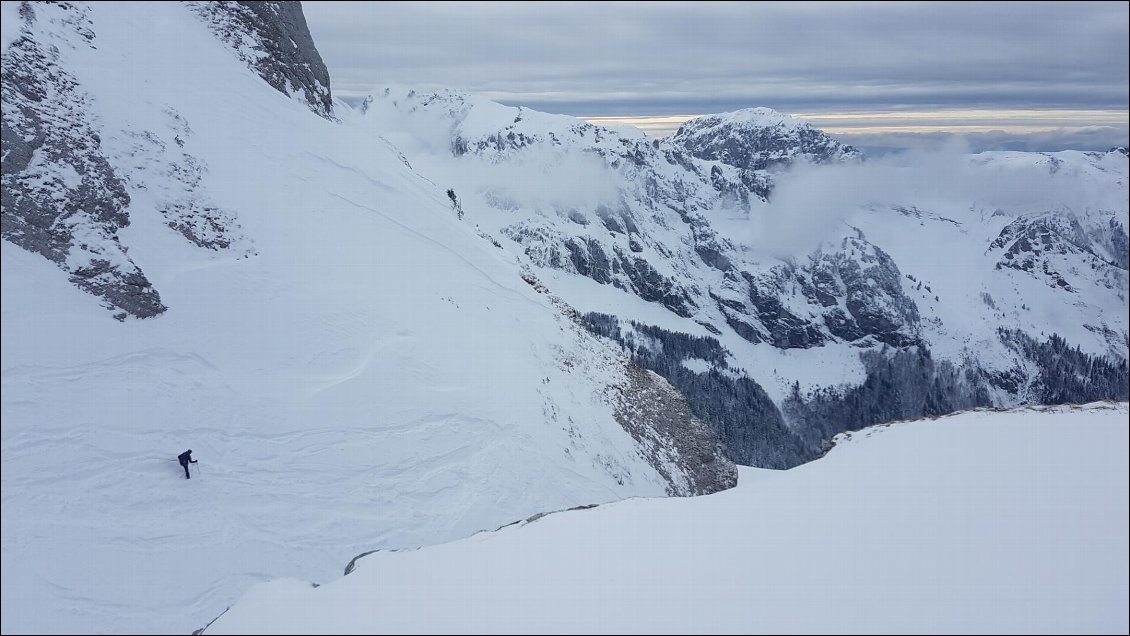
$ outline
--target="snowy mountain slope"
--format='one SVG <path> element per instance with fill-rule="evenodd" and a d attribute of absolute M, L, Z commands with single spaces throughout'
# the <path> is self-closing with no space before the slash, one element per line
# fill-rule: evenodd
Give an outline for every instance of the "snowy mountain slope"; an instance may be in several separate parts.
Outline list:
<path fill-rule="evenodd" d="M 6 633 L 182 633 L 216 615 L 252 582 L 282 576 L 327 579 L 341 561 L 363 550 L 404 548 L 450 540 L 547 510 L 642 495 L 695 494 L 732 486 L 737 476 L 712 431 L 690 414 L 680 394 L 583 329 L 567 304 L 540 289 L 536 278 L 456 215 L 443 189 L 417 173 L 379 139 L 345 127 L 279 90 L 247 65 L 193 8 L 178 4 L 64 3 L 4 6 L 4 189 L 25 188 L 4 201 L 2 312 L 2 630 Z M 188 447 L 200 462 L 188 482 L 173 458 Z M 102 261 L 98 286 L 82 272 Z M 10 16 L 21 17 L 19 30 L 10 38 Z"/>
<path fill-rule="evenodd" d="M 344 122 L 386 136 L 422 174 L 451 190 L 466 217 L 535 271 L 547 286 L 585 314 L 591 330 L 613 338 L 641 364 L 662 374 L 691 399 L 692 408 L 718 431 L 735 461 L 770 467 L 788 467 L 817 456 L 832 434 L 872 423 L 975 406 L 1127 398 L 1127 158 L 1125 152 L 939 154 L 869 161 L 810 126 L 764 108 L 693 119 L 667 140 L 646 140 L 564 117 L 507 107 L 451 91 L 430 92 L 391 87 L 377 90 L 357 112 L 340 111 Z M 1057 365 L 1061 340 L 1071 352 L 1071 362 Z M 717 353 L 711 362 L 690 350 L 704 345 Z M 901 385 L 892 403 L 892 383 Z"/>
<path fill-rule="evenodd" d="M 285 575 L 320 581 L 355 553 L 446 541 L 545 511 L 634 496 L 709 492 L 732 485 L 737 474 L 725 457 L 782 468 L 815 458 L 843 428 L 986 403 L 1061 402 L 1126 395 L 1126 153 L 991 154 L 907 165 L 868 161 L 805 125 L 759 109 L 690 123 L 681 140 L 658 141 L 448 92 L 379 91 L 357 112 L 333 98 L 297 5 L 66 3 L 3 4 L 2 414 L 3 490 L 3 632 L 167 632 L 204 624 L 252 582 Z M 190 445 L 202 463 L 187 483 L 172 458 Z"/>
<path fill-rule="evenodd" d="M 1 236 L 6 240 L 47 257 L 69 273 L 72 283 L 107 300 L 107 305 L 121 310 L 120 316 L 150 317 L 165 310 L 158 293 L 121 243 L 117 232 L 129 223 L 129 195 L 123 181 L 108 162 L 90 110 L 93 98 L 62 61 L 68 54 L 81 55 L 94 50 L 89 10 L 84 7 L 20 3 L 18 10 L 5 11 L 6 28 L 15 33 L 4 49 L 2 137 L 3 145 Z"/>
<path fill-rule="evenodd" d="M 786 472 L 744 468 L 738 488 L 705 497 L 681 500 L 634 500 L 547 516 L 532 522 L 417 551 L 380 552 L 358 559 L 351 574 L 315 587 L 293 579 L 256 586 L 204 631 L 208 634 L 269 633 L 695 633 L 707 630 L 722 633 L 1119 633 L 1128 630 L 1128 471 L 1127 404 L 967 413 L 878 427 L 840 436 L 838 446 L 824 458 Z"/>

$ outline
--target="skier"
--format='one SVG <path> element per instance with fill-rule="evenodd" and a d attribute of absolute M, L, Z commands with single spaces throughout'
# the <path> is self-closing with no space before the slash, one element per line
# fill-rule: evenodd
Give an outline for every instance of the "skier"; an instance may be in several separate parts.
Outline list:
<path fill-rule="evenodd" d="M 179 463 L 185 470 L 186 479 L 190 479 L 191 477 L 189 470 L 189 463 L 198 463 L 197 460 L 193 460 L 191 457 L 192 450 L 190 449 L 178 456 Z"/>

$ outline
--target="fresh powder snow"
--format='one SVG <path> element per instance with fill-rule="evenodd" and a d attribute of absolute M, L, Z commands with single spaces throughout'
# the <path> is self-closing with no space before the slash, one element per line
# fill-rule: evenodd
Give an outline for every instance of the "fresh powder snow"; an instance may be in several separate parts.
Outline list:
<path fill-rule="evenodd" d="M 294 579 L 258 585 L 206 630 L 206 634 L 399 633 L 1126 633 L 1128 626 L 1128 405 L 1099 403 L 1085 406 L 966 412 L 936 419 L 896 423 L 841 435 L 835 448 L 823 458 L 785 472 L 745 468 L 736 489 L 689 499 L 632 499 L 585 510 L 563 512 L 444 545 L 399 552 L 382 551 L 358 559 L 351 574 L 316 587 Z"/>

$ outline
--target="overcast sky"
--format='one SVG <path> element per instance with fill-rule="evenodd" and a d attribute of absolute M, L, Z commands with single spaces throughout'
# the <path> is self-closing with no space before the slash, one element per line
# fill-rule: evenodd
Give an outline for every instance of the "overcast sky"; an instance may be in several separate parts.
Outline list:
<path fill-rule="evenodd" d="M 988 135 L 1080 134 L 1099 146 L 1126 142 L 1129 97 L 1128 2 L 1092 3 L 840 3 L 640 3 L 407 3 L 311 2 L 303 5 L 311 31 L 330 71 L 336 95 L 354 97 L 386 83 L 455 88 L 509 104 L 587 117 L 693 115 L 762 105 L 797 114 L 917 113 L 973 109 L 997 113 L 984 122 L 918 119 L 911 124 L 872 119 L 862 129 L 847 122 L 848 136 L 884 128 L 896 135 L 937 135 L 971 126 L 966 132 Z M 1018 122 L 1001 113 L 1044 111 L 1050 123 Z"/>

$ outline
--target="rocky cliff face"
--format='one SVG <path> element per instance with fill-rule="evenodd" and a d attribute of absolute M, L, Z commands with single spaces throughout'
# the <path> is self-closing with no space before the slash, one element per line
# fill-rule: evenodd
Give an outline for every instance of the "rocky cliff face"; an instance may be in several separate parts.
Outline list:
<path fill-rule="evenodd" d="M 670 139 L 670 143 L 699 159 L 717 162 L 737 168 L 741 183 L 761 198 L 768 198 L 772 188 L 771 174 L 785 170 L 798 161 L 816 164 L 822 164 L 862 159 L 862 155 L 852 147 L 841 143 L 806 122 L 800 121 L 767 108 L 751 108 L 723 114 L 709 115 L 691 120 L 680 127 Z"/>
<path fill-rule="evenodd" d="M 854 236 L 844 237 L 838 246 L 818 250 L 808 256 L 805 263 L 786 262 L 757 275 L 745 272 L 729 276 L 714 297 L 728 324 L 741 336 L 752 343 L 766 342 L 783 349 L 816 347 L 828 342 L 875 342 L 898 346 L 917 344 L 919 335 L 919 314 L 916 304 L 903 291 L 900 271 L 890 256 L 880 248 L 868 242 L 861 231 Z"/>
<path fill-rule="evenodd" d="M 311 110 L 326 118 L 334 116 L 329 73 L 314 43 L 305 20 L 300 1 L 240 1 L 235 2 L 190 2 L 186 3 L 235 54 L 276 90 L 305 102 Z"/>
<path fill-rule="evenodd" d="M 129 247 L 119 231 L 131 224 L 131 193 L 145 192 L 167 225 L 199 248 L 245 256 L 255 253 L 252 242 L 243 231 L 235 211 L 214 204 L 205 187 L 208 163 L 194 153 L 193 127 L 172 103 L 165 106 L 163 120 L 146 126 L 119 122 L 130 119 L 98 116 L 105 104 L 83 84 L 81 57 L 98 46 L 97 26 L 91 19 L 91 8 L 82 3 L 23 3 L 19 5 L 20 34 L 3 53 L 3 237 L 22 248 L 39 253 L 66 271 L 76 286 L 100 298 L 118 319 L 155 317 L 167 309 L 158 290 L 129 255 Z M 186 5 L 267 82 L 285 94 L 295 94 L 323 117 L 333 116 L 328 74 L 313 44 L 298 2 L 224 2 Z"/>
<path fill-rule="evenodd" d="M 2 81 L 3 111 L 0 138 L 3 150 L 2 238 L 28 250 L 42 255 L 67 272 L 75 285 L 99 297 L 119 316 L 152 317 L 166 310 L 159 294 L 139 267 L 131 260 L 117 232 L 129 224 L 130 195 L 121 174 L 108 159 L 97 124 L 92 115 L 94 98 L 67 68 L 64 58 L 95 46 L 96 36 L 85 7 L 69 3 L 47 4 L 20 3 L 21 35 L 4 51 Z"/>
<path fill-rule="evenodd" d="M 648 461 L 668 482 L 668 494 L 675 496 L 703 495 L 727 489 L 737 485 L 737 470 L 733 462 L 728 458 L 716 432 L 694 414 L 685 397 L 661 376 L 630 363 L 626 369 L 626 382 L 616 389 L 616 419 L 639 443 Z"/>
<path fill-rule="evenodd" d="M 1073 292 L 1081 283 L 1077 278 L 1081 277 L 1088 282 L 1098 282 L 1115 292 L 1126 288 L 1127 266 L 1126 232 L 1121 231 L 1116 219 L 1109 219 L 1107 227 L 1097 224 L 1086 231 L 1078 218 L 1064 215 L 1048 214 L 1020 218 L 1006 225 L 989 246 L 988 253 L 997 257 L 995 267 L 1012 269 L 1030 275 L 1051 287 Z"/>
<path fill-rule="evenodd" d="M 522 271 L 522 279 L 537 292 L 545 295 L 560 312 L 560 322 L 574 334 L 579 345 L 575 351 L 563 352 L 562 366 L 571 370 L 593 375 L 596 371 L 589 360 L 595 359 L 601 361 L 597 366 L 613 370 L 614 381 L 609 383 L 596 399 L 611 406 L 615 421 L 636 441 L 638 454 L 666 483 L 665 492 L 671 496 L 692 496 L 714 493 L 737 485 L 737 469 L 718 432 L 702 419 L 679 387 L 668 380 L 669 374 L 656 374 L 643 358 L 633 355 L 624 356 L 614 349 L 598 345 L 591 335 L 609 336 L 612 332 L 596 329 L 592 315 L 582 316 L 562 298 L 551 293 L 532 272 L 527 269 Z M 572 418 L 567 417 L 565 427 L 574 442 L 583 446 L 585 441 L 577 438 Z M 555 410 L 550 409 L 546 416 L 555 423 L 559 418 Z M 615 328 L 615 318 L 606 317 Z"/>

